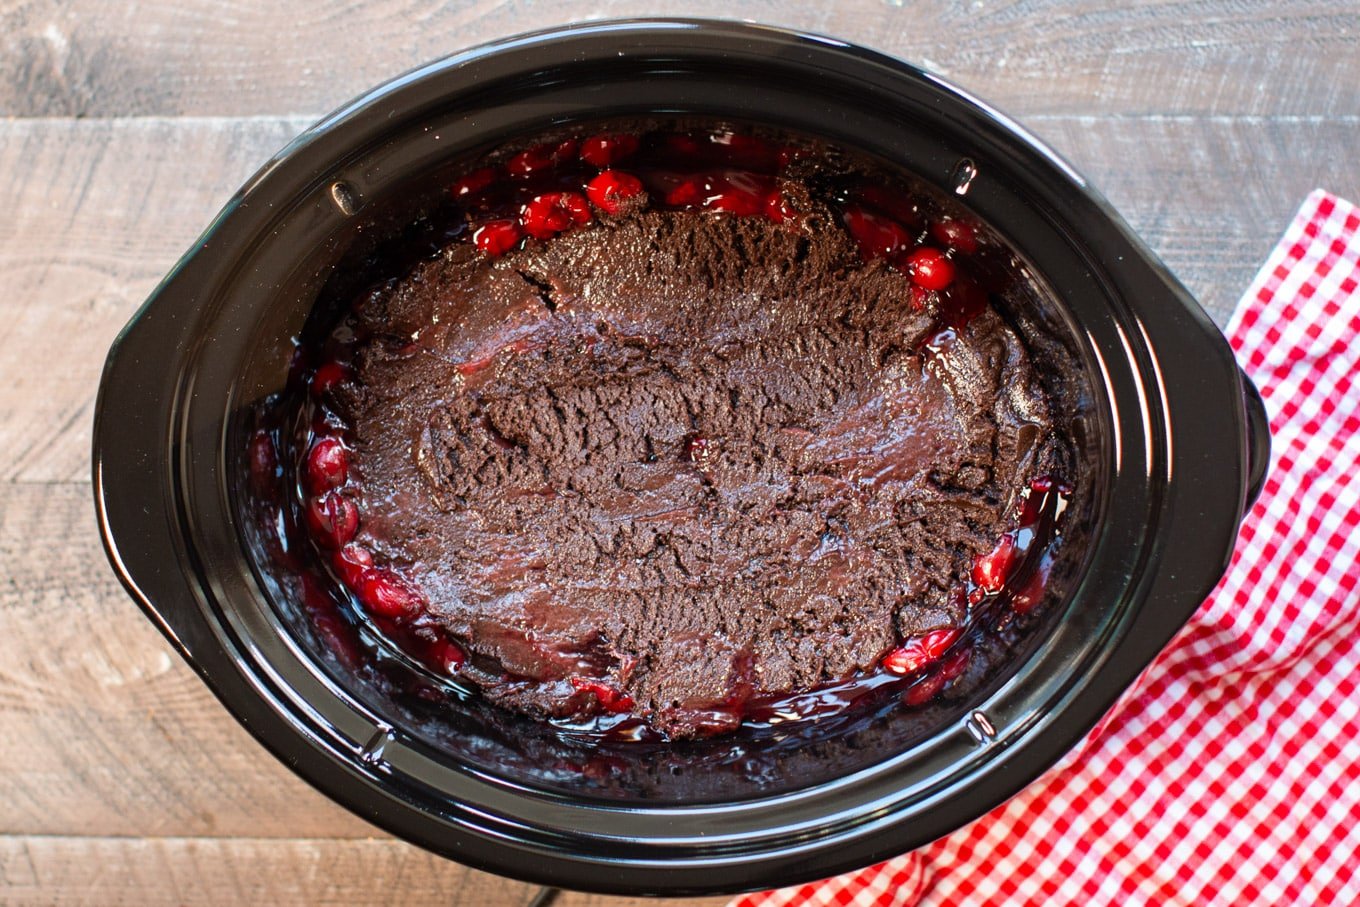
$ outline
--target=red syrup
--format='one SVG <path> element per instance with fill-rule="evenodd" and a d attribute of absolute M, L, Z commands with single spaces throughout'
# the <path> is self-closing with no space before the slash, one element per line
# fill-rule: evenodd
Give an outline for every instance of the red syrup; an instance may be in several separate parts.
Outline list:
<path fill-rule="evenodd" d="M 528 148 L 496 167 L 473 169 L 449 184 L 445 207 L 402 254 L 437 255 L 450 243 L 471 243 L 489 259 L 643 207 L 714 212 L 713 216 L 761 217 L 797 230 L 807 212 L 799 211 L 781 184 L 783 171 L 807 151 L 740 134 L 655 132 L 642 135 L 608 134 Z M 464 696 L 475 688 L 458 683 L 468 653 L 431 618 L 419 590 L 396 569 L 376 563 L 372 553 L 352 542 L 362 518 L 363 479 L 352 469 L 344 422 L 333 395 L 352 375 L 353 350 L 366 339 L 351 316 L 318 345 L 300 347 L 285 398 L 300 400 L 290 509 L 279 501 L 277 486 L 289 472 L 277 462 L 284 429 L 255 431 L 248 454 L 252 485 L 265 509 L 265 545 L 280 565 L 303 573 L 305 608 L 319 634 L 347 666 L 354 667 L 365 650 L 358 628 L 360 622 Z M 980 642 L 1037 608 L 1044 598 L 1062 514 L 1072 491 L 1059 478 L 1044 476 L 1018 492 L 1012 527 L 981 555 L 954 593 L 963 605 L 964 621 L 900 641 L 870 670 L 791 694 L 752 696 L 749 685 L 711 708 L 714 733 L 740 726 L 760 730 L 824 719 L 894 702 L 913 708 L 932 701 L 965 674 Z M 936 325 L 922 343 L 922 353 L 939 354 L 986 305 L 999 273 L 978 227 L 956 216 L 934 215 L 914 194 L 852 178 L 823 186 L 818 200 L 830 206 L 866 260 L 883 259 L 900 274 L 916 308 L 934 311 Z M 667 740 L 638 713 L 631 697 L 597 677 L 567 677 L 589 714 L 585 719 L 551 722 L 565 733 L 624 743 L 653 743 Z M 297 554 L 305 547 L 324 568 L 315 575 L 306 573 Z M 690 452 L 697 462 L 708 452 L 706 439 L 695 438 Z M 422 683 L 415 694 L 438 700 L 446 697 Z M 328 582 L 338 597 L 320 592 L 318 582 Z M 494 363 L 468 363 L 472 372 Z M 405 269 L 389 268 L 382 276 L 389 278 Z"/>

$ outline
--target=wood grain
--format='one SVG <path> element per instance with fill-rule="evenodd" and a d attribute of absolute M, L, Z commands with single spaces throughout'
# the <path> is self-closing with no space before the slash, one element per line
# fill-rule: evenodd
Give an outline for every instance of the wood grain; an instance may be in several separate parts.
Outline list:
<path fill-rule="evenodd" d="M 1015 113 L 1121 114 L 1350 115 L 1360 109 L 1360 55 L 1354 51 L 1360 16 L 1354 0 L 1327 0 L 1282 4 L 1259 0 L 1145 0 L 1116 4 L 1095 1 L 901 0 L 749 0 L 737 7 L 724 0 L 683 0 L 659 6 L 628 0 L 553 0 L 479 0 L 439 3 L 386 0 L 364 3 L 218 3 L 207 0 L 159 0 L 114 6 L 100 0 L 3 0 L 0 4 L 0 116 L 239 115 L 321 113 L 372 85 L 428 60 L 494 38 L 580 19 L 657 14 L 745 18 L 852 39 L 926 66 Z"/>
<path fill-rule="evenodd" d="M 9 484 L 0 513 L 0 560 L 7 568 L 0 596 L 0 766 L 0 833 L 50 835 L 74 832 L 97 835 L 305 837 L 364 838 L 380 832 L 317 793 L 265 752 L 225 711 L 136 608 L 106 566 L 94 527 L 93 505 L 88 484 Z"/>
<path fill-rule="evenodd" d="M 1093 186 L 1105 196 L 1221 326 L 1307 193 L 1319 186 L 1349 198 L 1360 197 L 1360 169 L 1349 149 L 1360 134 L 1360 117 L 1318 119 L 1287 117 L 1272 118 L 1128 117 L 1031 117 L 1025 123 L 1083 172 Z"/>
<path fill-rule="evenodd" d="M 7 328 L 0 332 L 0 363 L 7 371 L 0 397 L 0 480 L 49 481 L 86 479 L 94 395 L 108 345 L 154 287 L 239 185 L 306 124 L 304 120 L 161 120 L 124 121 L 0 121 L 0 261 L 0 308 Z"/>
<path fill-rule="evenodd" d="M 440 904 L 449 907 L 525 907 L 539 888 L 468 869 L 393 840 L 336 841 L 322 838 L 281 841 L 253 838 L 60 838 L 15 836 L 0 838 L 0 900 L 7 904 L 81 905 L 96 904 L 106 907 L 168 907 L 190 903 L 199 905 L 306 904 L 315 907 L 360 907 L 391 904 Z M 712 907 L 725 903 L 723 898 L 653 900 L 567 893 L 558 898 L 555 907 Z"/>

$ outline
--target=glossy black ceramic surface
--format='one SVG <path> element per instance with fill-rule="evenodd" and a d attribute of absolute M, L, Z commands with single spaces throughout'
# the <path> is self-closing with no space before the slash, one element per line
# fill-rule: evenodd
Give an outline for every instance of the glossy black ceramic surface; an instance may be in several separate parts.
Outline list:
<path fill-rule="evenodd" d="M 1004 117 L 929 75 L 892 59 L 832 40 L 725 22 L 599 23 L 514 39 L 440 60 L 377 89 L 326 118 L 281 152 L 233 199 L 123 332 L 110 353 L 98 403 L 94 444 L 95 501 L 110 560 L 134 598 L 239 720 L 291 768 L 339 802 L 396 834 L 460 861 L 511 876 L 580 889 L 671 894 L 752 889 L 817 878 L 884 859 L 948 833 L 1016 793 L 1079 739 L 1193 612 L 1224 571 L 1243 511 L 1260 488 L 1269 449 L 1264 410 L 1214 325 L 1120 219 L 1062 160 Z M 915 724 L 852 746 L 834 734 L 803 747 L 799 760 L 771 759 L 774 775 L 738 770 L 702 791 L 667 779 L 723 764 L 716 743 L 640 759 L 607 791 L 536 772 L 533 728 L 481 713 L 475 702 L 455 721 L 438 725 L 339 669 L 289 612 L 289 589 L 252 543 L 242 479 L 248 413 L 285 380 L 294 340 L 338 262 L 397 205 L 412 180 L 462 153 L 572 122 L 657 115 L 691 115 L 765 124 L 818 137 L 880 157 L 954 193 L 1017 247 L 1034 273 L 1034 316 L 1060 335 L 1082 378 L 1080 415 L 1097 477 L 1082 514 L 1088 535 L 1042 638 L 974 701 L 928 712 Z"/>

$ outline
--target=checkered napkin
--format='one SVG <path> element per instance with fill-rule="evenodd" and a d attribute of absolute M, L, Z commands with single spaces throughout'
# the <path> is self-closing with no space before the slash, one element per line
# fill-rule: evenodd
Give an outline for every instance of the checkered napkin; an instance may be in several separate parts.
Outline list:
<path fill-rule="evenodd" d="M 1244 524 L 1227 574 L 1209 599 L 1080 746 L 1009 802 L 954 834 L 875 867 L 804 886 L 739 897 L 730 907 L 1004 904 L 1360 905 L 1360 209 L 1320 190 L 1310 195 L 1242 300 L 1227 329 L 1231 344 L 1272 414 L 1273 464 L 1262 494 Z"/>

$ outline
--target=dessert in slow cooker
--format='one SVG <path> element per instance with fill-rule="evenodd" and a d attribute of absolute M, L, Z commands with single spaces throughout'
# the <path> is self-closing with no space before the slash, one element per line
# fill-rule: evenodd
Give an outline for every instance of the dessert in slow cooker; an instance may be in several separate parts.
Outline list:
<path fill-rule="evenodd" d="M 299 508 L 312 543 L 364 617 L 417 661 L 515 712 L 644 740 L 724 733 L 745 721 L 788 722 L 843 708 L 887 685 L 909 706 L 931 700 L 992 650 L 976 644 L 999 614 L 1023 614 L 1040 603 L 1048 556 L 1073 473 L 1070 450 L 1025 343 L 992 304 L 1016 265 L 983 229 L 931 197 L 826 148 L 737 132 L 636 129 L 500 150 L 456 176 L 443 209 L 444 239 L 436 253 L 360 293 L 331 335 L 307 353 L 307 428 L 298 446 Z"/>

